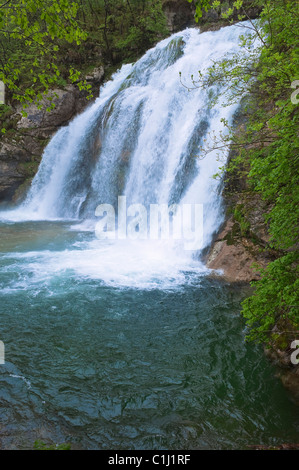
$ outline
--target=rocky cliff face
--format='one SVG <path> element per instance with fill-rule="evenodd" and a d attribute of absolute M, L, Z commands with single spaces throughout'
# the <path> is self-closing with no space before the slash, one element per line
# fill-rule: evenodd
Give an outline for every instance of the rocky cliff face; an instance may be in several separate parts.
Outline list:
<path fill-rule="evenodd" d="M 222 19 L 222 13 L 226 12 L 228 8 L 233 7 L 234 0 L 220 0 L 220 4 L 219 7 L 207 11 L 203 10 L 202 15 L 197 24 L 194 18 L 195 12 L 196 10 L 194 2 L 188 4 L 187 0 L 163 0 L 163 10 L 166 16 L 169 30 L 172 33 L 179 31 L 187 27 L 192 27 L 196 25 L 200 27 L 201 31 L 214 30 L 228 23 Z M 246 19 L 253 19 L 258 17 L 261 8 L 252 6 L 251 0 L 244 0 L 244 5 L 246 12 Z M 232 18 L 234 21 L 238 21 L 238 15 L 245 12 L 236 10 Z"/>
<path fill-rule="evenodd" d="M 86 93 L 81 91 L 74 85 L 69 85 L 64 90 L 56 89 L 52 90 L 53 100 L 55 107 L 51 112 L 47 112 L 46 109 L 49 103 L 46 99 L 42 102 L 42 108 L 40 109 L 35 105 L 30 105 L 26 110 L 28 116 L 23 118 L 20 105 L 15 108 L 9 119 L 7 132 L 0 142 L 0 201 L 15 201 L 19 199 L 35 174 L 37 170 L 43 151 L 49 140 L 60 127 L 65 125 L 79 113 L 83 111 L 90 103 L 86 98 Z M 94 70 L 86 79 L 92 86 L 92 91 L 95 97 L 97 97 L 100 84 L 103 82 L 104 74 L 104 69 L 101 67 Z"/>
<path fill-rule="evenodd" d="M 194 17 L 195 13 L 195 9 L 194 5 L 189 3 L 185 0 L 165 0 L 163 3 L 163 10 L 166 16 L 168 28 L 171 34 L 172 33 L 182 30 L 188 27 L 195 26 L 195 21 Z"/>
<path fill-rule="evenodd" d="M 248 283 L 259 279 L 259 274 L 253 266 L 258 265 L 265 268 L 269 262 L 274 260 L 276 253 L 268 247 L 269 237 L 265 216 L 271 209 L 268 203 L 262 200 L 259 194 L 252 191 L 248 184 L 247 175 L 249 170 L 247 161 L 243 161 L 237 165 L 233 164 L 234 158 L 238 157 L 238 150 L 233 148 L 229 152 L 222 193 L 224 202 L 225 220 L 223 225 L 215 236 L 209 251 L 205 257 L 206 266 L 214 270 L 219 270 L 228 282 Z M 246 98 L 244 98 L 235 114 L 233 125 L 235 136 L 242 136 L 246 128 L 248 116 L 246 110 Z"/>
<path fill-rule="evenodd" d="M 214 270 L 219 270 L 228 282 L 248 283 L 259 278 L 259 274 L 254 268 L 255 263 L 264 268 L 268 263 L 275 258 L 275 254 L 269 249 L 265 250 L 269 237 L 263 215 L 269 211 L 267 205 L 261 200 L 257 194 L 253 194 L 249 192 L 232 195 L 224 194 L 227 215 L 225 222 L 218 234 L 216 234 L 214 241 L 206 258 L 207 267 Z"/>

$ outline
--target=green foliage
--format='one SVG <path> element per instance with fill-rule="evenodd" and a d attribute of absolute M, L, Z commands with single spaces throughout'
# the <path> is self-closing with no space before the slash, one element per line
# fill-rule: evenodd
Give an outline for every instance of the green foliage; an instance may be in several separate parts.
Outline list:
<path fill-rule="evenodd" d="M 190 3 L 194 2 L 196 9 L 195 20 L 198 22 L 203 15 L 203 11 L 207 12 L 212 9 L 217 11 L 221 11 L 221 17 L 224 19 L 228 19 L 237 12 L 237 18 L 242 21 L 246 15 L 240 13 L 244 6 L 244 0 L 227 1 L 221 0 L 186 0 Z"/>
<path fill-rule="evenodd" d="M 18 100 L 23 104 L 34 101 L 40 102 L 43 96 L 48 94 L 49 89 L 60 79 L 60 72 L 56 63 L 57 53 L 61 42 L 80 44 L 86 39 L 87 35 L 78 25 L 76 18 L 79 5 L 75 2 L 70 3 L 65 0 L 8 0 L 0 4 L 0 39 L 1 47 L 0 80 L 4 82 L 8 91 L 12 94 L 12 98 Z M 72 82 L 78 80 L 78 74 L 74 73 L 69 77 Z M 88 87 L 88 85 L 81 83 L 82 87 Z"/>
<path fill-rule="evenodd" d="M 166 28 L 166 24 L 165 17 L 162 10 L 162 6 L 160 2 L 148 2 L 147 9 L 141 12 L 136 9 L 136 13 L 134 16 L 134 24 L 129 27 L 127 34 L 115 41 L 115 45 L 118 50 L 122 52 L 128 49 L 134 54 L 142 52 L 151 47 L 159 36 L 162 38 L 166 36 L 168 32 Z"/>
<path fill-rule="evenodd" d="M 0 129 L 2 134 L 5 134 L 7 130 L 11 128 L 12 127 L 14 123 L 12 122 L 11 117 L 13 113 L 13 111 L 11 107 L 5 104 L 0 104 Z"/>
<path fill-rule="evenodd" d="M 48 445 L 42 441 L 40 440 L 36 440 L 34 443 L 34 450 L 71 450 L 71 444 L 66 443 L 60 444 L 56 444 Z"/>
<path fill-rule="evenodd" d="M 123 61 L 124 58 L 135 59 L 149 48 L 159 39 L 165 37 L 168 33 L 165 16 L 162 10 L 162 2 L 159 0 L 126 0 L 128 1 L 116 0 L 110 1 L 106 0 L 104 3 L 105 19 L 102 29 L 103 40 L 102 41 L 106 56 L 112 63 L 119 61 Z"/>
<path fill-rule="evenodd" d="M 192 87 L 208 87 L 212 84 L 220 83 L 225 87 L 224 96 L 224 105 L 240 101 L 245 95 L 249 95 L 244 113 L 247 119 L 242 132 L 237 132 L 224 121 L 227 133 L 220 136 L 220 140 L 214 143 L 214 148 L 222 149 L 230 146 L 237 155 L 230 165 L 230 170 L 234 172 L 237 166 L 246 174 L 247 184 L 251 190 L 259 193 L 271 209 L 265 216 L 265 223 L 268 223 L 270 235 L 269 248 L 277 253 L 277 259 L 269 264 L 266 269 L 260 269 L 260 280 L 253 283 L 255 294 L 244 301 L 242 313 L 247 320 L 250 333 L 248 337 L 256 341 L 271 342 L 273 327 L 283 322 L 295 329 L 299 328 L 298 248 L 299 190 L 298 182 L 299 158 L 299 106 L 291 101 L 292 84 L 299 76 L 298 39 L 297 41 L 298 3 L 288 0 L 264 1 L 254 0 L 251 5 L 261 9 L 260 19 L 254 22 L 250 20 L 246 27 L 250 29 L 250 35 L 240 37 L 242 52 L 217 63 L 207 71 L 199 71 L 198 81 L 192 78 Z M 229 7 L 221 16 L 230 22 L 232 17 L 236 17 L 236 10 L 242 9 L 245 14 L 244 1 L 239 0 Z M 248 228 L 244 222 L 241 209 L 237 206 L 234 216 L 239 223 L 244 234 Z M 212 7 L 212 2 L 200 2 L 196 3 L 198 9 Z M 220 98 L 213 96 L 214 102 Z M 259 45 L 252 47 L 257 40 Z"/>
<path fill-rule="evenodd" d="M 235 207 L 234 212 L 234 218 L 239 224 L 241 232 L 241 235 L 244 236 L 249 233 L 250 228 L 250 224 L 246 218 L 245 214 L 244 213 L 244 206 L 240 204 L 239 204 Z"/>
<path fill-rule="evenodd" d="M 166 20 L 162 10 L 162 0 L 75 0 L 71 2 L 60 0 L 0 0 L 0 45 L 1 49 L 0 70 L 0 80 L 5 83 L 9 103 L 17 100 L 23 103 L 25 116 L 28 103 L 34 102 L 39 104 L 45 95 L 49 101 L 49 111 L 53 108 L 53 94 L 49 91 L 55 87 L 63 87 L 68 83 L 75 83 L 80 89 L 87 91 L 87 98 L 91 98 L 91 86 L 80 77 L 96 66 L 104 64 L 112 68 L 125 61 L 134 60 L 157 41 L 167 35 Z"/>
<path fill-rule="evenodd" d="M 261 279 L 253 283 L 255 290 L 254 294 L 243 302 L 243 314 L 247 321 L 250 331 L 248 338 L 255 341 L 269 343 L 272 339 L 272 328 L 283 321 L 283 324 L 291 325 L 293 329 L 298 328 L 299 324 L 298 294 L 299 290 L 299 274 L 298 263 L 299 257 L 298 252 L 292 252 L 280 257 L 268 265 L 267 269 L 260 269 Z"/>
<path fill-rule="evenodd" d="M 220 2 L 213 2 L 210 0 L 200 0 L 202 1 L 197 1 L 195 2 L 196 6 L 196 16 L 195 18 L 197 22 L 198 20 L 198 19 L 202 17 L 203 13 L 203 10 L 207 11 L 212 8 L 212 3 L 214 3 L 218 4 Z M 190 3 L 192 3 L 194 1 L 192 0 L 186 0 Z"/>

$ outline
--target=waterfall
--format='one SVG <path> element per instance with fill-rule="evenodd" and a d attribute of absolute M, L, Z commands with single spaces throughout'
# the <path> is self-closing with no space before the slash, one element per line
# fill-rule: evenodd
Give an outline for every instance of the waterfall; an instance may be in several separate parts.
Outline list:
<path fill-rule="evenodd" d="M 241 29 L 237 26 L 229 26 L 214 32 L 200 33 L 199 29 L 189 29 L 175 34 L 159 43 L 134 64 L 125 65 L 101 88 L 99 96 L 93 104 L 54 135 L 44 152 L 41 162 L 26 199 L 17 209 L 1 214 L 1 218 L 5 217 L 15 221 L 62 220 L 73 221 L 72 229 L 94 231 L 98 220 L 97 207 L 107 204 L 115 209 L 117 221 L 117 208 L 120 200 L 125 201 L 127 207 L 144 207 L 148 223 L 151 206 L 176 207 L 172 214 L 174 226 L 178 208 L 190 206 L 202 207 L 203 227 L 200 246 L 194 246 L 197 252 L 209 245 L 213 235 L 223 220 L 220 183 L 212 177 L 218 171 L 219 163 L 216 150 L 204 158 L 197 158 L 204 140 L 209 145 L 212 130 L 216 135 L 223 129 L 222 118 L 231 122 L 237 105 L 221 107 L 221 87 L 215 85 L 207 89 L 196 88 L 190 91 L 181 82 L 188 84 L 191 76 L 206 69 L 219 59 L 239 51 L 238 39 Z M 170 241 L 164 238 L 159 258 L 153 239 L 148 241 L 147 255 L 163 261 L 168 251 L 174 258 L 173 243 L 177 257 L 179 241 Z M 123 237 L 116 236 L 121 247 L 116 264 L 120 265 L 130 243 L 134 248 L 130 249 L 138 258 L 144 254 L 144 248 L 138 248 L 137 239 L 128 241 L 125 249 Z M 211 93 L 220 96 L 220 104 L 214 107 L 208 106 Z M 182 226 L 194 223 L 195 214 L 184 218 L 180 212 Z M 136 233 L 141 230 L 138 221 L 139 214 L 135 217 Z M 194 255 L 190 252 L 188 260 Z"/>

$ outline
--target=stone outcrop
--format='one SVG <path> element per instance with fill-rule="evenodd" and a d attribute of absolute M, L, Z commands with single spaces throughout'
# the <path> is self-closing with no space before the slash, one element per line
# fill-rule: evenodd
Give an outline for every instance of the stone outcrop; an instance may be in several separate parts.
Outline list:
<path fill-rule="evenodd" d="M 195 18 L 194 20 L 195 9 L 194 5 L 189 3 L 185 0 L 165 0 L 163 3 L 163 10 L 165 14 L 167 21 L 167 25 L 170 32 L 173 33 L 195 25 Z"/>
<path fill-rule="evenodd" d="M 172 33 L 197 25 L 200 27 L 201 31 L 211 30 L 215 30 L 227 24 L 227 21 L 223 21 L 222 14 L 226 12 L 229 7 L 233 7 L 234 0 L 220 0 L 220 6 L 215 9 L 210 9 L 206 12 L 203 8 L 202 15 L 197 24 L 194 19 L 195 11 L 195 7 L 194 3 L 188 3 L 187 0 L 164 0 L 163 5 L 163 10 L 166 16 L 169 31 Z M 244 10 L 246 11 L 246 15 L 245 19 L 254 19 L 258 17 L 261 8 L 254 6 L 253 8 L 251 0 L 244 0 Z M 243 9 L 242 11 L 235 11 L 232 18 L 234 21 L 238 21 L 238 15 L 244 13 Z"/>
<path fill-rule="evenodd" d="M 215 237 L 212 245 L 205 259 L 207 266 L 211 269 L 219 271 L 222 276 L 229 282 L 250 283 L 251 281 L 259 279 L 259 274 L 254 268 L 255 264 L 265 268 L 268 263 L 275 258 L 275 254 L 266 246 L 269 240 L 264 215 L 269 209 L 265 203 L 261 200 L 257 194 L 247 193 L 241 193 L 237 196 L 227 196 L 224 191 L 224 195 L 227 206 L 227 214 L 225 222 Z"/>
<path fill-rule="evenodd" d="M 42 141 L 27 135 L 19 136 L 0 143 L 0 200 L 8 200 L 12 199 L 17 189 L 24 183 L 27 178 L 35 175 L 43 148 Z"/>
<path fill-rule="evenodd" d="M 228 282 L 235 282 L 248 283 L 259 279 L 259 274 L 254 267 L 255 263 L 264 268 L 271 261 L 275 259 L 275 253 L 268 247 L 269 235 L 265 216 L 271 209 L 268 203 L 262 200 L 259 194 L 249 189 L 247 179 L 248 163 L 244 160 L 236 166 L 232 164 L 234 158 L 238 156 L 238 150 L 232 148 L 229 153 L 226 173 L 224 177 L 224 182 L 222 194 L 225 208 L 225 222 L 216 235 L 209 251 L 205 257 L 205 262 L 210 269 L 219 270 Z M 244 98 L 234 116 L 233 121 L 234 132 L 236 137 L 243 135 L 248 117 L 246 111 L 247 99 Z"/>
<path fill-rule="evenodd" d="M 247 283 L 258 279 L 258 274 L 253 268 L 253 263 L 258 263 L 261 265 L 265 266 L 265 262 L 264 258 L 259 257 L 254 245 L 251 241 L 245 238 L 233 242 L 229 242 L 235 225 L 232 219 L 230 217 L 214 242 L 211 250 L 207 258 L 206 263 L 207 267 L 211 269 L 216 270 L 229 282 L 243 282 Z"/>
<path fill-rule="evenodd" d="M 75 86 L 71 85 L 62 90 L 58 89 L 53 90 L 51 93 L 55 107 L 51 112 L 47 111 L 50 102 L 43 98 L 42 105 L 42 109 L 38 109 L 36 105 L 32 104 L 26 109 L 27 117 L 21 117 L 17 124 L 17 129 L 28 130 L 35 130 L 34 134 L 37 136 L 48 137 L 58 128 L 68 123 L 77 113 L 81 111 L 84 106 L 80 97 L 79 91 Z M 19 107 L 16 111 L 21 115 L 21 110 Z"/>
<path fill-rule="evenodd" d="M 87 93 L 81 90 L 75 85 L 70 85 L 62 89 L 54 89 L 51 93 L 55 107 L 51 112 L 46 111 L 49 106 L 49 100 L 44 98 L 41 104 L 41 110 L 34 104 L 29 105 L 26 110 L 27 116 L 22 116 L 20 105 L 15 108 L 13 113 L 10 117 L 12 124 L 10 128 L 0 142 L 0 201 L 18 200 L 36 173 L 43 151 L 49 140 L 61 126 L 67 125 L 75 116 L 83 111 L 90 103 L 87 99 Z M 104 71 L 103 67 L 97 67 L 86 77 L 86 81 L 91 84 L 94 97 L 98 96 L 99 87 L 103 81 L 104 77 Z"/>

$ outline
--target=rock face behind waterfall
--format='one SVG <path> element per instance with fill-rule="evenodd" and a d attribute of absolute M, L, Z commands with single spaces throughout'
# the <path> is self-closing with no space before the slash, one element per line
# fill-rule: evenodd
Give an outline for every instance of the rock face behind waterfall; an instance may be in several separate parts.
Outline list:
<path fill-rule="evenodd" d="M 9 131 L 2 139 L 0 143 L 0 201 L 18 200 L 35 175 L 39 165 L 43 151 L 49 140 L 61 126 L 67 125 L 71 119 L 82 111 L 89 103 L 86 98 L 86 93 L 82 92 L 74 85 L 69 85 L 64 90 L 60 89 L 56 89 L 52 90 L 53 100 L 55 107 L 51 112 L 47 112 L 48 101 L 44 100 L 42 103 L 42 110 L 33 104 L 26 109 L 27 117 L 22 116 L 20 107 L 16 108 L 14 113 L 10 118 L 13 123 L 14 128 Z M 91 83 L 96 95 L 99 86 L 103 81 L 104 73 L 104 69 L 102 68 L 86 78 Z"/>
<path fill-rule="evenodd" d="M 234 0 L 220 0 L 220 4 L 217 8 L 206 11 L 203 8 L 202 15 L 197 24 L 194 19 L 195 11 L 194 3 L 188 3 L 187 0 L 164 0 L 163 5 L 163 10 L 167 19 L 168 28 L 171 33 L 179 31 L 187 27 L 191 27 L 197 25 L 201 28 L 202 31 L 215 30 L 226 24 L 221 16 L 228 8 L 233 7 Z M 244 0 L 243 5 L 246 10 L 247 18 L 256 19 L 261 10 L 259 7 L 252 7 L 252 0 Z M 238 21 L 238 15 L 240 12 L 236 11 L 233 16 L 233 20 Z"/>
<path fill-rule="evenodd" d="M 171 33 L 179 31 L 187 27 L 194 26 L 196 24 L 194 18 L 195 13 L 195 9 L 194 5 L 189 3 L 185 0 L 166 0 L 163 4 L 163 10 L 167 19 L 168 28 Z"/>

